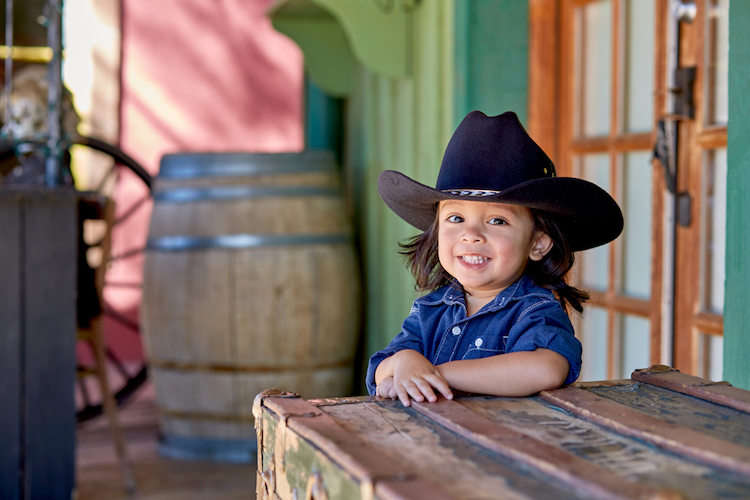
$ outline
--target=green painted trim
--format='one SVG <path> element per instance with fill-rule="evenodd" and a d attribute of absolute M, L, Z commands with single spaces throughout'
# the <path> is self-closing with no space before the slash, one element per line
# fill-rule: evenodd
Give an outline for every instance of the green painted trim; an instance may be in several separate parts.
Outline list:
<path fill-rule="evenodd" d="M 406 0 L 377 1 L 369 0 L 310 0 L 315 4 L 324 8 L 334 16 L 343 27 L 355 55 L 360 62 L 372 70 L 383 75 L 397 78 L 408 77 L 411 73 L 409 52 L 412 41 L 410 34 L 413 12 L 412 1 Z"/>
<path fill-rule="evenodd" d="M 745 301 L 749 297 L 750 269 L 750 199 L 747 195 L 750 188 L 750 144 L 747 140 L 747 132 L 750 128 L 750 32 L 747 28 L 750 22 L 750 1 L 731 1 L 729 9 L 729 80 L 728 84 L 729 114 L 728 139 L 726 276 L 724 323 L 724 379 L 738 387 L 750 390 L 750 309 Z"/>
<path fill-rule="evenodd" d="M 280 12 L 272 17 L 272 23 L 275 29 L 291 38 L 303 51 L 305 67 L 310 77 L 320 88 L 332 97 L 346 97 L 351 93 L 354 83 L 357 63 L 347 41 L 344 31 L 339 23 L 332 17 L 328 15 L 309 16 L 285 15 Z"/>
<path fill-rule="evenodd" d="M 305 56 L 305 65 L 311 78 L 330 95 L 343 98 L 351 93 L 357 60 L 372 71 L 384 76 L 396 78 L 410 77 L 413 64 L 414 10 L 418 8 L 418 0 L 277 0 L 267 12 L 277 30 L 287 35 L 299 45 Z"/>

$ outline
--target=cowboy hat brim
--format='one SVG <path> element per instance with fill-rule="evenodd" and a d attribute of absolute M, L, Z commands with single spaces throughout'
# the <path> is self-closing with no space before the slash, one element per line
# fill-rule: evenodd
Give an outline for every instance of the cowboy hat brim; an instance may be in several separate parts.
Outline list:
<path fill-rule="evenodd" d="M 479 196 L 454 194 L 429 187 L 416 181 L 397 171 L 385 170 L 379 175 L 377 184 L 379 192 L 386 205 L 407 222 L 418 229 L 425 231 L 435 222 L 437 204 L 441 201 L 451 199 L 512 204 L 542 210 L 551 214 L 568 240 L 572 251 L 585 250 L 613 241 L 623 230 L 623 217 L 620 208 L 610 195 L 597 185 L 581 179 L 564 177 L 551 177 L 534 179 L 515 185 L 496 194 Z"/>

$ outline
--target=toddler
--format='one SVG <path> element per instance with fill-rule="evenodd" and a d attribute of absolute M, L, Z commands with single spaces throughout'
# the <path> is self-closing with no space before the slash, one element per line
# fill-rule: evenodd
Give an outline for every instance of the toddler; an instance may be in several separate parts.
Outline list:
<path fill-rule="evenodd" d="M 476 110 L 465 117 L 448 143 L 434 190 L 396 171 L 382 171 L 377 182 L 381 197 L 396 214 L 423 232 L 402 246 L 407 263 L 416 280 L 418 290 L 430 292 L 415 301 L 399 333 L 386 348 L 371 356 L 366 380 L 369 393 L 400 400 L 407 407 L 411 400 L 435 402 L 438 394 L 452 399 L 454 390 L 500 396 L 526 396 L 576 381 L 581 367 L 581 344 L 576 338 L 566 310 L 571 307 L 580 313 L 587 294 L 566 283 L 566 275 L 574 263 L 573 252 L 604 244 L 618 237 L 624 225 L 621 210 L 609 194 L 586 180 L 556 177 L 553 163 L 527 133 L 512 111 L 491 118 Z"/>

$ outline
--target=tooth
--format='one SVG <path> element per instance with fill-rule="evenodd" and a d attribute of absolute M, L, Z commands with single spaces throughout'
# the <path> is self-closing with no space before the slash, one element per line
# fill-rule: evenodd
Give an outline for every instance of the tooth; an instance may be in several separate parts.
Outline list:
<path fill-rule="evenodd" d="M 467 262 L 473 264 L 477 264 L 486 262 L 489 259 L 485 257 L 475 256 L 464 256 L 463 259 Z"/>

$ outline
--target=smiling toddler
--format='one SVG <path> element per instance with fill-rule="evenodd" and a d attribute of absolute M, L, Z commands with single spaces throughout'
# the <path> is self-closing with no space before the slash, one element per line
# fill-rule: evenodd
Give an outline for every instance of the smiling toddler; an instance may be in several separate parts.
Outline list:
<path fill-rule="evenodd" d="M 419 183 L 396 171 L 382 171 L 377 185 L 384 202 L 400 217 L 424 232 L 402 245 L 407 264 L 416 280 L 417 289 L 428 293 L 414 302 L 400 332 L 387 347 L 371 356 L 367 376 L 368 392 L 384 397 L 397 398 L 407 407 L 411 400 L 435 402 L 438 394 L 452 399 L 454 390 L 500 396 L 525 396 L 575 381 L 581 369 L 581 344 L 575 337 L 567 312 L 569 307 L 581 313 L 588 294 L 568 284 L 565 277 L 574 263 L 574 252 L 604 244 L 618 237 L 623 227 L 622 212 L 611 196 L 599 187 L 582 179 L 556 177 L 554 164 L 528 135 L 512 111 L 491 118 L 476 110 L 465 117 L 448 144 L 434 189 Z"/>

